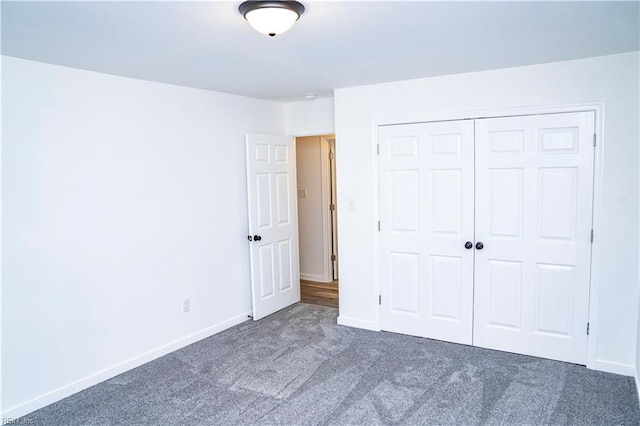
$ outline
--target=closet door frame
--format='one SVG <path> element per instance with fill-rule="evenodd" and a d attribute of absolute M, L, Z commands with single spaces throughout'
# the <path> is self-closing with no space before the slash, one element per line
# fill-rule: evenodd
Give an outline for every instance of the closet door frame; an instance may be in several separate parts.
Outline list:
<path fill-rule="evenodd" d="M 620 366 L 607 362 L 599 361 L 596 357 L 596 351 L 598 336 L 598 317 L 601 259 L 601 241 L 600 236 L 602 228 L 603 182 L 605 144 L 604 131 L 604 103 L 596 102 L 550 106 L 528 107 L 516 107 L 490 110 L 438 112 L 408 115 L 399 117 L 381 117 L 372 122 L 372 148 L 374 155 L 379 151 L 378 131 L 380 126 L 446 121 L 492 118 L 592 111 L 595 115 L 595 125 L 596 145 L 594 151 L 593 176 L 593 211 L 592 228 L 594 232 L 590 270 L 591 276 L 589 295 L 589 321 L 591 325 L 588 336 L 587 355 L 587 368 L 626 375 L 633 375 L 627 366 Z M 380 221 L 380 207 L 379 156 L 373 155 L 373 177 L 374 187 L 379 189 L 374 194 L 374 208 L 377 213 L 377 221 Z M 374 237 L 374 264 L 380 265 L 380 233 L 376 231 Z M 375 330 L 381 331 L 381 310 L 376 297 L 375 303 Z M 380 270 L 378 270 L 373 283 L 375 294 L 381 294 L 381 281 Z M 373 224 L 376 230 L 379 222 Z"/>

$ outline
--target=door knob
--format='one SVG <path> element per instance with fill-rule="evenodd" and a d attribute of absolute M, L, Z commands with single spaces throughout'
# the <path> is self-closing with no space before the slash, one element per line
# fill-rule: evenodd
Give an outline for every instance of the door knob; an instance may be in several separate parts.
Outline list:
<path fill-rule="evenodd" d="M 249 239 L 247 240 L 251 242 L 253 239 L 254 238 L 250 235 L 247 237 Z"/>
<path fill-rule="evenodd" d="M 476 249 L 478 250 L 482 250 L 484 247 L 484 246 L 482 242 L 478 242 L 476 245 Z"/>
<path fill-rule="evenodd" d="M 464 246 L 467 249 L 472 249 L 473 245 L 474 244 L 470 241 L 467 241 Z"/>
<path fill-rule="evenodd" d="M 261 236 L 257 235 L 254 235 L 253 239 L 255 240 L 253 241 L 261 241 Z"/>

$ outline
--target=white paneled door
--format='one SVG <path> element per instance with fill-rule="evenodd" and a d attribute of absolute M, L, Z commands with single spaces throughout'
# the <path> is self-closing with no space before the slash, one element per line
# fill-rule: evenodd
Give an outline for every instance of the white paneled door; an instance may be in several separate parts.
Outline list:
<path fill-rule="evenodd" d="M 476 240 L 485 246 L 475 253 L 475 288 L 474 345 L 582 364 L 587 361 L 587 332 L 591 253 L 594 112 L 572 113 L 476 120 Z"/>
<path fill-rule="evenodd" d="M 464 249 L 465 242 L 473 239 L 474 208 L 473 203 L 473 120 L 380 127 L 379 136 L 380 149 L 381 287 L 381 312 L 383 329 L 391 331 L 467 344 L 471 344 L 472 331 L 473 275 L 473 250 Z"/>
<path fill-rule="evenodd" d="M 593 158 L 594 112 L 557 114 L 384 126 L 379 129 L 380 159 L 381 327 L 385 330 L 577 363 L 586 364 L 588 307 L 590 278 L 593 177 Z"/>
<path fill-rule="evenodd" d="M 253 314 L 253 319 L 258 320 L 300 300 L 299 281 L 298 230 L 297 218 L 295 142 L 293 138 L 277 135 L 247 134 L 246 138 L 249 233 Z"/>

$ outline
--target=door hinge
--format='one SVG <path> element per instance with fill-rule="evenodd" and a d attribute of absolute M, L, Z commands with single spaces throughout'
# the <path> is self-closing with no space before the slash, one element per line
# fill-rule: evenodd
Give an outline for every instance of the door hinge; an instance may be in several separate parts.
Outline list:
<path fill-rule="evenodd" d="M 593 137 L 593 145 L 595 148 L 596 144 L 596 135 L 594 132 Z"/>
<path fill-rule="evenodd" d="M 330 204 L 330 211 L 335 211 L 336 207 L 335 204 Z"/>
<path fill-rule="evenodd" d="M 335 159 L 335 155 L 334 152 L 330 152 L 329 158 L 332 160 Z"/>
<path fill-rule="evenodd" d="M 381 229 L 381 224 L 379 220 L 378 222 L 378 231 L 382 230 Z"/>
<path fill-rule="evenodd" d="M 331 260 L 334 261 L 338 260 L 337 259 L 337 256 L 334 254 L 331 255 Z"/>
<path fill-rule="evenodd" d="M 594 239 L 594 232 L 592 228 L 590 238 L 590 242 L 593 243 Z"/>
<path fill-rule="evenodd" d="M 379 305 L 381 305 L 381 295 L 379 295 Z"/>
<path fill-rule="evenodd" d="M 377 155 L 381 154 L 380 153 L 380 146 L 381 145 L 377 144 Z"/>
<path fill-rule="evenodd" d="M 589 335 L 590 329 L 590 324 L 588 321 L 587 325 L 586 334 Z"/>

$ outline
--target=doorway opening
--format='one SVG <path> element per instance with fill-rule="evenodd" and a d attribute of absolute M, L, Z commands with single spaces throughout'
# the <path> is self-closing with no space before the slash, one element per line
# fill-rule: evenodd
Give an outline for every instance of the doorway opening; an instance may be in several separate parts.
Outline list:
<path fill-rule="evenodd" d="M 336 181 L 335 154 L 335 135 L 330 135 L 296 137 L 296 154 L 298 213 L 298 229 L 300 264 L 300 294 L 302 302 L 334 307 L 338 308 L 338 280 L 339 276 L 338 261 Z"/>

